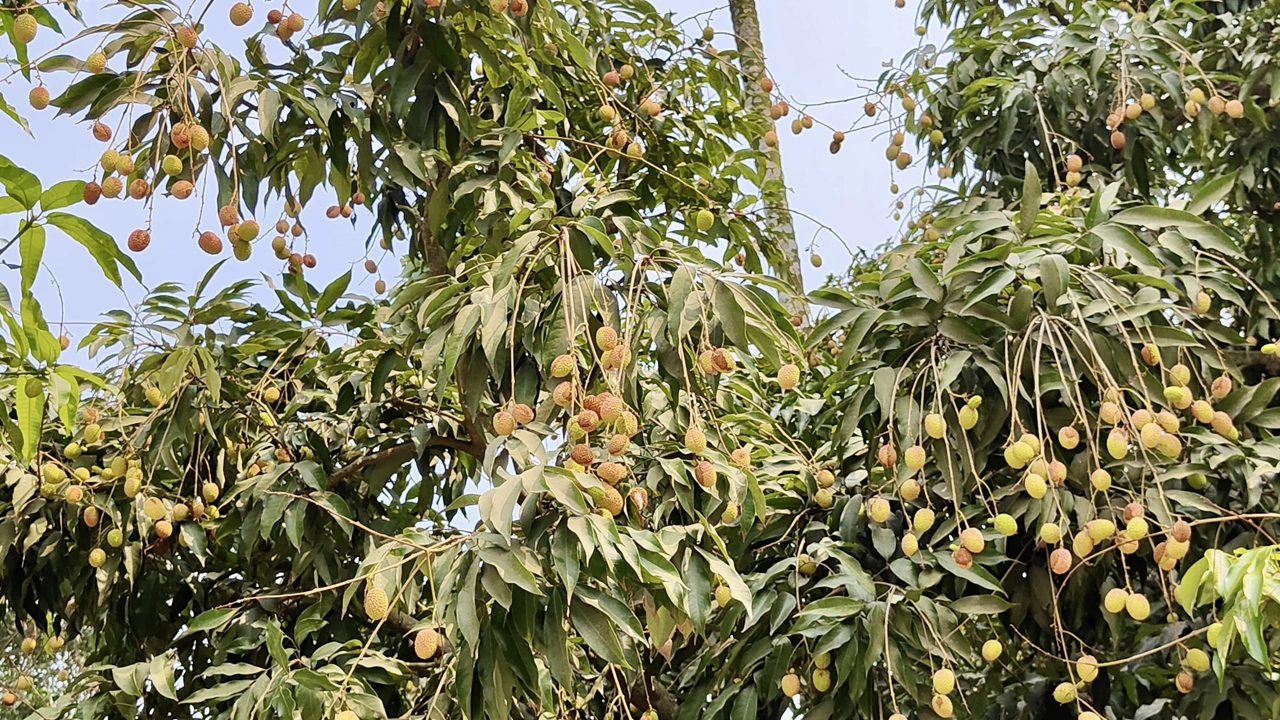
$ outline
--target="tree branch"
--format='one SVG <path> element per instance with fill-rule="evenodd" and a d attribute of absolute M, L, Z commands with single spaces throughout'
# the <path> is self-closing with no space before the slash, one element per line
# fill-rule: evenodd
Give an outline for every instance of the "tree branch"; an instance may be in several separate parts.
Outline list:
<path fill-rule="evenodd" d="M 356 475 L 367 467 L 387 461 L 403 463 L 415 458 L 418 454 L 414 443 L 408 442 L 372 454 L 366 455 L 339 469 L 329 475 L 326 489 L 332 489 Z M 469 454 L 477 458 L 483 458 L 487 449 L 483 442 L 464 440 L 436 435 L 429 438 L 423 447 L 444 447 Z M 469 422 L 463 422 L 469 433 L 474 430 L 474 425 Z"/>

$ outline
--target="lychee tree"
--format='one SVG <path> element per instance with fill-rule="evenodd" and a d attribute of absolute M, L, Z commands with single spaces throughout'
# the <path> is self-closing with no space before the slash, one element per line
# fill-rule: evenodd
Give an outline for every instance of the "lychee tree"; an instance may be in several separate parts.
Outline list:
<path fill-rule="evenodd" d="M 825 314 L 803 334 L 776 298 L 790 289 L 760 273 L 754 141 L 765 131 L 741 111 L 742 79 L 731 60 L 637 2 L 340 3 L 319 8 L 315 25 L 294 12 L 271 11 L 240 53 L 204 41 L 198 19 L 155 5 L 89 34 L 104 57 L 44 59 L 44 70 L 92 71 L 49 101 L 123 143 L 82 189 L 86 203 L 137 187 L 138 202 L 161 202 L 154 188 L 215 200 L 223 229 L 192 232 L 199 250 L 247 254 L 275 219 L 286 276 L 268 307 L 221 261 L 190 291 L 164 282 L 130 312 L 111 312 L 83 341 L 102 363 L 93 373 L 64 364 L 24 280 L 19 305 L 0 304 L 5 321 L 0 563 L 6 607 L 37 654 L 51 637 L 75 638 L 87 665 L 57 697 L 16 691 L 15 704 L 41 717 L 649 717 L 849 717 L 1269 715 L 1277 692 L 1269 667 L 1275 574 L 1277 381 L 1241 369 L 1238 358 L 1276 313 L 1252 274 L 1248 231 L 1228 215 L 1205 219 L 1226 181 L 1144 205 L 1119 176 L 1066 188 L 1024 159 L 1016 181 L 972 185 L 951 200 L 915 209 L 904 241 L 809 297 Z M 334 191 L 333 219 L 371 210 L 379 241 L 406 254 L 403 273 L 377 300 L 349 293 L 350 275 L 312 287 L 307 256 L 324 250 L 295 219 L 298 207 Z M 250 28 L 258 8 L 226 7 L 234 26 Z M 126 245 L 142 253 L 160 231 L 142 226 Z"/>

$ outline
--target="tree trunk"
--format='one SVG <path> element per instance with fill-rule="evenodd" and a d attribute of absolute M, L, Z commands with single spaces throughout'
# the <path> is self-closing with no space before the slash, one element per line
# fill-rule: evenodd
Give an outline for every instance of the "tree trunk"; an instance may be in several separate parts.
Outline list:
<path fill-rule="evenodd" d="M 799 252 L 784 179 L 780 150 L 766 145 L 762 134 L 756 141 L 757 149 L 764 154 L 766 164 L 761 195 L 764 205 L 764 227 L 773 244 L 762 248 L 766 258 L 779 278 L 792 288 L 793 295 L 779 298 L 783 307 L 793 314 L 806 315 L 807 306 L 803 299 L 804 291 Z M 764 51 L 761 39 L 755 0 L 729 0 L 729 6 L 738 48 L 740 68 L 744 76 L 747 110 L 760 116 L 764 120 L 766 130 L 775 130 L 775 125 L 769 114 L 773 102 L 769 93 L 761 88 L 760 81 L 765 75 Z"/>

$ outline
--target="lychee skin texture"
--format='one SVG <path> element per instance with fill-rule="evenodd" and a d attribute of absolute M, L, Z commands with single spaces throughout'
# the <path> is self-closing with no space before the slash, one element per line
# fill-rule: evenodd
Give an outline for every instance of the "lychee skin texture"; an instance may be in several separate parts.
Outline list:
<path fill-rule="evenodd" d="M 1126 599 L 1125 608 L 1130 617 L 1139 622 L 1146 620 L 1150 614 L 1150 605 L 1148 600 L 1142 595 L 1138 593 L 1132 593 Z"/>
<path fill-rule="evenodd" d="M 931 709 L 941 718 L 948 718 L 952 717 L 954 710 L 953 702 L 947 696 L 941 695 L 934 695 L 931 701 Z"/>
<path fill-rule="evenodd" d="M 389 609 L 389 601 L 386 592 L 380 588 L 376 587 L 371 587 L 366 590 L 364 597 L 364 608 L 367 615 L 371 620 L 377 621 L 381 620 L 387 616 Z"/>
<path fill-rule="evenodd" d="M 218 235 L 210 231 L 206 231 L 201 233 L 198 239 L 198 244 L 201 250 L 211 255 L 216 255 L 221 253 L 224 247 L 222 238 Z"/>
<path fill-rule="evenodd" d="M 175 155 L 166 155 L 161 162 L 161 168 L 164 173 L 171 176 L 179 175 L 182 171 L 183 165 L 181 159 Z"/>
<path fill-rule="evenodd" d="M 793 388 L 798 384 L 800 377 L 800 369 L 794 364 L 785 364 L 779 368 L 777 375 L 777 381 L 782 390 L 789 390 Z"/>
<path fill-rule="evenodd" d="M 949 668 L 942 668 L 935 672 L 932 677 L 932 685 L 934 692 L 940 695 L 948 695 L 955 690 L 955 675 Z"/>
<path fill-rule="evenodd" d="M 981 651 L 982 657 L 989 662 L 993 662 L 1001 656 L 1003 649 L 1002 645 L 999 640 L 993 639 L 989 639 L 983 645 Z"/>
<path fill-rule="evenodd" d="M 176 38 L 180 46 L 189 49 L 194 48 L 198 42 L 198 35 L 195 29 L 185 25 L 181 25 L 176 32 Z"/>
<path fill-rule="evenodd" d="M 922 490 L 919 482 L 913 478 L 908 478 L 902 482 L 898 489 L 899 496 L 906 502 L 912 502 L 920 496 Z"/>
<path fill-rule="evenodd" d="M 427 628 L 419 631 L 415 636 L 414 645 L 415 655 L 420 659 L 424 660 L 429 659 L 435 655 L 439 648 L 439 634 L 433 629 Z"/>
<path fill-rule="evenodd" d="M 268 12 L 267 21 L 273 25 L 280 23 L 283 18 L 282 12 L 278 9 L 273 9 Z"/>
<path fill-rule="evenodd" d="M 1050 554 L 1049 563 L 1050 568 L 1054 574 L 1064 574 L 1070 569 L 1072 562 L 1071 552 L 1065 548 L 1057 548 Z"/>
<path fill-rule="evenodd" d="M 170 190 L 171 195 L 177 199 L 181 200 L 189 198 L 193 192 L 194 187 L 190 181 L 184 180 L 179 180 L 173 184 Z"/>
<path fill-rule="evenodd" d="M 878 497 L 870 500 L 868 504 L 868 514 L 872 520 L 878 523 L 884 523 L 889 519 L 891 512 L 891 507 L 889 502 L 884 498 Z"/>
<path fill-rule="evenodd" d="M 192 125 L 187 132 L 189 139 L 189 145 L 191 149 L 200 152 L 204 150 L 209 146 L 210 138 L 208 131 L 199 125 Z"/>
<path fill-rule="evenodd" d="M 909 448 L 905 451 L 905 463 L 908 468 L 914 471 L 917 471 L 923 468 L 927 460 L 926 452 L 922 446 L 917 445 Z"/>
<path fill-rule="evenodd" d="M 690 453 L 699 454 L 705 450 L 707 445 L 705 435 L 701 429 L 695 425 L 691 425 L 686 431 L 684 439 L 684 446 Z"/>
<path fill-rule="evenodd" d="M 551 364 L 551 375 L 555 378 L 561 378 L 566 377 L 572 373 L 575 365 L 573 356 L 567 354 L 563 354 L 556 357 Z"/>
<path fill-rule="evenodd" d="M 141 229 L 138 229 L 131 232 L 128 238 L 127 245 L 132 252 L 142 252 L 149 246 L 151 239 L 149 231 Z"/>
<path fill-rule="evenodd" d="M 102 73 L 105 70 L 107 59 L 104 53 L 100 51 L 95 51 L 88 56 L 85 61 L 85 67 L 86 71 L 92 74 Z"/>
<path fill-rule="evenodd" d="M 32 108 L 36 110 L 42 110 L 48 107 L 50 100 L 50 95 L 48 89 L 42 85 L 31 88 L 29 95 L 29 102 Z"/>
<path fill-rule="evenodd" d="M 94 568 L 101 568 L 106 562 L 106 552 L 100 548 L 94 548 L 90 553 L 88 559 L 89 565 Z"/>
<path fill-rule="evenodd" d="M 782 679 L 781 684 L 781 688 L 784 694 L 788 697 L 793 697 L 800 693 L 800 677 L 793 672 L 785 675 Z"/>
<path fill-rule="evenodd" d="M 24 13 L 15 18 L 12 27 L 13 37 L 16 43 L 23 45 L 30 43 L 35 38 L 38 28 L 38 22 L 34 16 L 28 13 Z"/>
<path fill-rule="evenodd" d="M 102 187 L 96 182 L 90 181 L 86 183 L 83 193 L 83 199 L 86 204 L 91 205 L 95 204 L 100 198 L 102 194 Z"/>
<path fill-rule="evenodd" d="M 100 121 L 96 121 L 92 127 L 92 133 L 95 139 L 101 142 L 106 142 L 110 140 L 112 136 L 112 132 L 110 127 Z"/>
<path fill-rule="evenodd" d="M 243 26 L 251 20 L 253 15 L 253 10 L 249 5 L 243 2 L 237 2 L 231 8 L 229 14 L 229 18 L 232 24 L 236 26 Z"/>
<path fill-rule="evenodd" d="M 931 508 L 922 508 L 915 513 L 912 522 L 912 526 L 915 531 L 919 533 L 924 533 L 931 529 L 937 516 Z"/>
<path fill-rule="evenodd" d="M 130 182 L 128 189 L 129 196 L 135 199 L 143 199 L 149 194 L 151 189 L 149 183 L 145 180 L 141 178 L 136 178 Z"/>
<path fill-rule="evenodd" d="M 515 429 L 515 420 L 511 413 L 504 411 L 500 411 L 494 415 L 493 422 L 494 431 L 499 435 L 504 436 L 510 435 Z"/>

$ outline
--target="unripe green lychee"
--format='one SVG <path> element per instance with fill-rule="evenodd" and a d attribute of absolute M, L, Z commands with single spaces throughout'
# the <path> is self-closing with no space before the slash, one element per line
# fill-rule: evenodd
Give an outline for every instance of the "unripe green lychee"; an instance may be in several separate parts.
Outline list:
<path fill-rule="evenodd" d="M 704 208 L 697 212 L 695 220 L 697 229 L 702 232 L 708 232 L 714 226 L 715 220 L 715 215 L 711 210 Z"/>
<path fill-rule="evenodd" d="M 1042 525 L 1039 534 L 1039 538 L 1045 543 L 1051 545 L 1056 544 L 1061 541 L 1062 534 L 1060 526 L 1058 524 L 1050 522 Z"/>
<path fill-rule="evenodd" d="M 913 471 L 917 471 L 921 469 L 925 466 L 927 459 L 926 451 L 922 446 L 917 445 L 907 448 L 904 458 L 906 466 Z"/>
<path fill-rule="evenodd" d="M 1124 458 L 1128 453 L 1129 436 L 1127 432 L 1120 428 L 1114 428 L 1109 432 L 1106 444 L 1107 450 L 1111 457 L 1118 460 Z"/>
<path fill-rule="evenodd" d="M 989 662 L 993 662 L 1001 656 L 1003 649 L 1002 645 L 999 640 L 995 639 L 985 641 L 981 649 L 982 658 Z"/>
<path fill-rule="evenodd" d="M 1017 521 L 1010 514 L 1002 513 L 994 517 L 993 524 L 994 529 L 1002 535 L 1008 537 L 1015 535 L 1018 531 Z"/>
<path fill-rule="evenodd" d="M 815 669 L 812 674 L 811 679 L 811 684 L 814 690 L 819 693 L 827 692 L 831 686 L 831 675 L 829 670 L 825 669 Z"/>
<path fill-rule="evenodd" d="M 366 589 L 363 600 L 363 606 L 366 614 L 370 620 L 379 621 L 386 617 L 389 611 L 389 599 L 386 593 L 381 587 L 371 586 Z"/>
<path fill-rule="evenodd" d="M 1140 517 L 1131 518 L 1126 524 L 1125 533 L 1130 539 L 1136 540 L 1140 540 L 1148 535 L 1148 524 L 1144 518 Z"/>
<path fill-rule="evenodd" d="M 915 500 L 920 496 L 922 488 L 919 482 L 913 478 L 907 478 L 901 484 L 898 489 L 899 495 L 904 502 L 911 502 Z"/>
<path fill-rule="evenodd" d="M 161 169 L 166 175 L 175 176 L 181 174 L 183 167 L 182 161 L 178 156 L 170 154 L 164 157 L 161 163 Z"/>
<path fill-rule="evenodd" d="M 801 686 L 800 679 L 798 675 L 792 671 L 783 676 L 781 683 L 782 692 L 788 697 L 793 697 L 800 693 Z"/>
<path fill-rule="evenodd" d="M 745 448 L 740 447 L 731 452 L 729 460 L 731 464 L 738 468 L 745 469 L 749 467 L 751 462 L 751 456 L 749 451 Z"/>
<path fill-rule="evenodd" d="M 730 588 L 725 585 L 718 585 L 714 592 L 714 598 L 717 606 L 721 608 L 727 607 L 732 601 L 732 596 Z"/>
<path fill-rule="evenodd" d="M 832 505 L 834 501 L 832 493 L 827 488 L 819 488 L 814 495 L 814 501 L 820 508 L 829 509 Z"/>
<path fill-rule="evenodd" d="M 684 447 L 690 452 L 694 454 L 700 454 L 706 449 L 707 444 L 705 435 L 698 425 L 690 425 L 687 429 L 684 438 Z"/>
<path fill-rule="evenodd" d="M 1097 657 L 1087 654 L 1082 656 L 1075 662 L 1077 677 L 1084 682 L 1091 682 L 1097 678 L 1099 671 Z"/>
<path fill-rule="evenodd" d="M 777 381 L 782 390 L 789 390 L 793 388 L 798 384 L 800 377 L 800 372 L 798 367 L 793 364 L 785 364 L 779 368 L 777 375 Z"/>
<path fill-rule="evenodd" d="M 220 489 L 218 485 L 211 481 L 203 483 L 201 490 L 202 497 L 205 503 L 212 503 L 216 501 L 220 494 Z"/>
<path fill-rule="evenodd" d="M 1183 660 L 1184 665 L 1191 670 L 1198 672 L 1206 672 L 1210 667 L 1210 659 L 1207 653 L 1198 648 L 1187 649 L 1187 653 Z"/>
<path fill-rule="evenodd" d="M 1095 548 L 1095 541 L 1087 530 L 1082 530 L 1074 535 L 1072 539 L 1072 553 L 1077 557 L 1084 559 L 1090 556 L 1093 552 Z"/>
<path fill-rule="evenodd" d="M 1024 488 L 1029 496 L 1035 499 L 1042 499 L 1047 493 L 1047 482 L 1044 477 L 1030 472 L 1023 480 Z"/>
<path fill-rule="evenodd" d="M 965 405 L 959 410 L 958 417 L 959 423 L 962 429 L 967 431 L 976 426 L 979 420 L 979 413 L 975 408 Z"/>
<path fill-rule="evenodd" d="M 728 501 L 722 511 L 721 520 L 722 523 L 728 525 L 733 523 L 738 519 L 740 512 L 739 506 L 736 502 Z"/>
<path fill-rule="evenodd" d="M 1076 687 L 1073 683 L 1067 682 L 1062 682 L 1054 688 L 1053 696 L 1055 700 L 1061 704 L 1066 704 L 1075 700 L 1077 693 Z"/>
<path fill-rule="evenodd" d="M 935 522 L 936 516 L 932 509 L 926 507 L 916 511 L 912 521 L 912 528 L 918 533 L 924 533 L 931 529 Z"/>
<path fill-rule="evenodd" d="M 104 53 L 100 51 L 94 51 L 85 59 L 85 67 L 86 71 L 92 74 L 102 73 L 105 70 L 107 59 Z"/>
<path fill-rule="evenodd" d="M 95 569 L 103 567 L 107 559 L 105 551 L 100 548 L 95 548 L 90 551 L 88 558 L 89 565 Z"/>
<path fill-rule="evenodd" d="M 13 21 L 12 28 L 12 35 L 15 42 L 20 45 L 25 45 L 30 43 L 36 36 L 38 29 L 38 21 L 34 16 L 28 13 L 23 13 L 18 15 Z"/>
<path fill-rule="evenodd" d="M 932 687 L 934 692 L 939 695 L 948 695 L 955 690 L 955 675 L 950 669 L 943 667 L 933 673 L 932 680 Z"/>
<path fill-rule="evenodd" d="M 882 497 L 874 497 L 868 503 L 868 514 L 872 520 L 878 523 L 883 523 L 887 521 L 891 513 L 891 507 L 889 501 Z"/>
<path fill-rule="evenodd" d="M 1142 595 L 1138 593 L 1133 593 L 1128 595 L 1125 602 L 1125 608 L 1130 617 L 1137 621 L 1144 621 L 1150 616 L 1150 605 L 1148 600 Z"/>
<path fill-rule="evenodd" d="M 158 387 L 150 386 L 146 388 L 144 395 L 147 402 L 153 406 L 158 406 L 162 404 L 163 400 L 163 396 Z"/>
<path fill-rule="evenodd" d="M 1223 626 L 1221 622 L 1213 622 L 1208 627 L 1206 634 L 1206 642 L 1212 647 L 1217 648 Z"/>
<path fill-rule="evenodd" d="M 901 538 L 900 547 L 905 557 L 912 557 L 918 552 L 919 546 L 918 538 L 913 533 L 908 533 Z"/>
<path fill-rule="evenodd" d="M 954 710 L 953 702 L 946 695 L 934 695 L 931 700 L 930 706 L 934 713 L 944 720 L 953 716 Z"/>
<path fill-rule="evenodd" d="M 1115 524 L 1111 520 L 1099 518 L 1089 521 L 1086 526 L 1089 536 L 1094 542 L 1100 542 L 1113 536 L 1116 530 Z"/>
<path fill-rule="evenodd" d="M 1054 574 L 1064 574 L 1070 570 L 1072 563 L 1072 556 L 1070 551 L 1065 548 L 1060 547 L 1050 552 L 1049 563 L 1049 567 Z"/>
<path fill-rule="evenodd" d="M 944 436 L 946 429 L 945 421 L 941 414 L 935 413 L 929 413 L 924 419 L 924 427 L 927 435 L 934 439 L 940 439 Z"/>
<path fill-rule="evenodd" d="M 596 343 L 602 351 L 611 351 L 618 343 L 618 334 L 611 326 L 602 326 L 596 331 L 595 335 Z"/>

